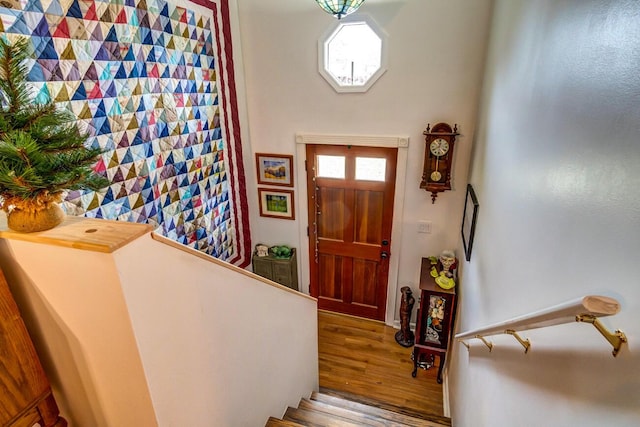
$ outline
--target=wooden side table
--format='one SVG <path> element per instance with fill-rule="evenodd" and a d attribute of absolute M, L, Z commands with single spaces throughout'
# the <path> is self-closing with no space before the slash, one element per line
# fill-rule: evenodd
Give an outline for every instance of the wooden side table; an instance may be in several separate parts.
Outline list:
<path fill-rule="evenodd" d="M 261 276 L 288 287 L 297 291 L 298 289 L 298 283 L 297 264 L 296 249 L 292 247 L 292 253 L 290 258 L 277 258 L 270 255 L 268 256 L 260 257 L 254 254 L 252 260 L 253 272 Z"/>
<path fill-rule="evenodd" d="M 448 290 L 437 285 L 434 278 L 430 274 L 431 264 L 429 258 L 422 258 L 420 281 L 421 298 L 417 316 L 415 344 L 412 356 L 414 363 L 413 377 L 416 377 L 418 367 L 427 368 L 435 364 L 435 356 L 439 356 L 439 365 L 437 377 L 437 382 L 442 384 L 442 371 L 444 366 L 453 327 L 455 317 L 457 300 L 455 291 L 455 287 Z"/>

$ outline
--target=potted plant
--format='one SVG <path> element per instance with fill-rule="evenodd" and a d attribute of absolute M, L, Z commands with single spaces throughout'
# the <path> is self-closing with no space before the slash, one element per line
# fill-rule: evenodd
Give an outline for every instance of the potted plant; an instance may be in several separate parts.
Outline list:
<path fill-rule="evenodd" d="M 43 231 L 55 227 L 63 221 L 64 213 L 58 204 L 62 199 L 65 190 L 98 189 L 109 184 L 106 179 L 94 173 L 92 167 L 101 153 L 99 149 L 84 147 L 88 135 L 79 131 L 74 114 L 59 109 L 50 101 L 45 104 L 37 104 L 32 99 L 28 82 L 25 61 L 28 57 L 29 45 L 27 39 L 21 38 L 11 43 L 0 37 L 0 207 L 7 212 L 8 226 L 13 230 L 23 232 Z"/>

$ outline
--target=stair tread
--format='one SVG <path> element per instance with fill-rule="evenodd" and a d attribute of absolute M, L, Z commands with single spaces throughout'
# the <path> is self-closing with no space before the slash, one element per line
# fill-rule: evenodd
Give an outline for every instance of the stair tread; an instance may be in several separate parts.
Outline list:
<path fill-rule="evenodd" d="M 266 427 L 304 427 L 304 425 L 297 423 L 293 421 L 279 419 L 272 417 L 270 417 L 265 426 Z"/>
<path fill-rule="evenodd" d="M 368 424 L 356 423 L 342 417 L 312 410 L 289 407 L 286 412 L 283 418 L 285 420 L 296 422 L 308 427 L 361 427 Z"/>
<path fill-rule="evenodd" d="M 451 426 L 451 422 L 450 418 L 433 415 L 410 413 L 404 409 L 395 407 L 358 396 L 343 396 L 341 392 L 339 393 L 324 389 L 323 388 L 322 393 L 313 392 L 310 399 L 313 400 L 335 406 L 339 406 L 348 409 L 361 412 L 403 425 L 421 427 L 430 427 Z"/>
<path fill-rule="evenodd" d="M 400 426 L 397 424 L 390 425 L 388 421 L 371 414 L 339 406 L 335 406 L 324 402 L 306 399 L 302 399 L 299 404 L 298 408 L 320 412 L 339 417 L 358 423 L 360 425 L 365 425 L 375 427 Z"/>

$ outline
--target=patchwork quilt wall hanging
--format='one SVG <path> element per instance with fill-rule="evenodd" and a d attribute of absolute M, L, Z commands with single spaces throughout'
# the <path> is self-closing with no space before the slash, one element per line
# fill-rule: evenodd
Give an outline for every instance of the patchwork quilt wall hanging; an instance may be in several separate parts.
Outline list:
<path fill-rule="evenodd" d="M 105 150 L 95 170 L 110 180 L 111 186 L 98 192 L 70 192 L 63 205 L 69 214 L 153 224 L 164 235 L 221 259 L 242 266 L 248 265 L 251 248 L 231 43 L 228 0 L 181 1 L 177 4 L 163 0 L 0 0 L 0 33 L 8 39 L 28 35 L 33 51 L 28 67 L 30 80 L 39 101 L 51 100 L 75 114 L 80 124 L 91 135 L 86 144 Z"/>

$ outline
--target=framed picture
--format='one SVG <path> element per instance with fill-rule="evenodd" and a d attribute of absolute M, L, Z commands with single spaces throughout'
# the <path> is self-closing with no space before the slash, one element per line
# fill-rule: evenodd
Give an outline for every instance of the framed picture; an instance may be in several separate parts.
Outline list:
<path fill-rule="evenodd" d="M 294 199 L 294 192 L 291 190 L 275 190 L 260 188 L 258 188 L 259 196 L 260 212 L 260 216 L 295 220 Z"/>
<path fill-rule="evenodd" d="M 467 261 L 470 261 L 473 242 L 477 218 L 479 204 L 471 183 L 467 187 L 466 197 L 464 207 L 462 226 L 461 232 L 465 253 L 465 257 Z"/>
<path fill-rule="evenodd" d="M 293 156 L 289 155 L 267 154 L 263 153 L 256 153 L 256 164 L 258 180 L 258 184 L 262 184 L 282 186 L 293 187 L 294 183 L 292 174 Z"/>

